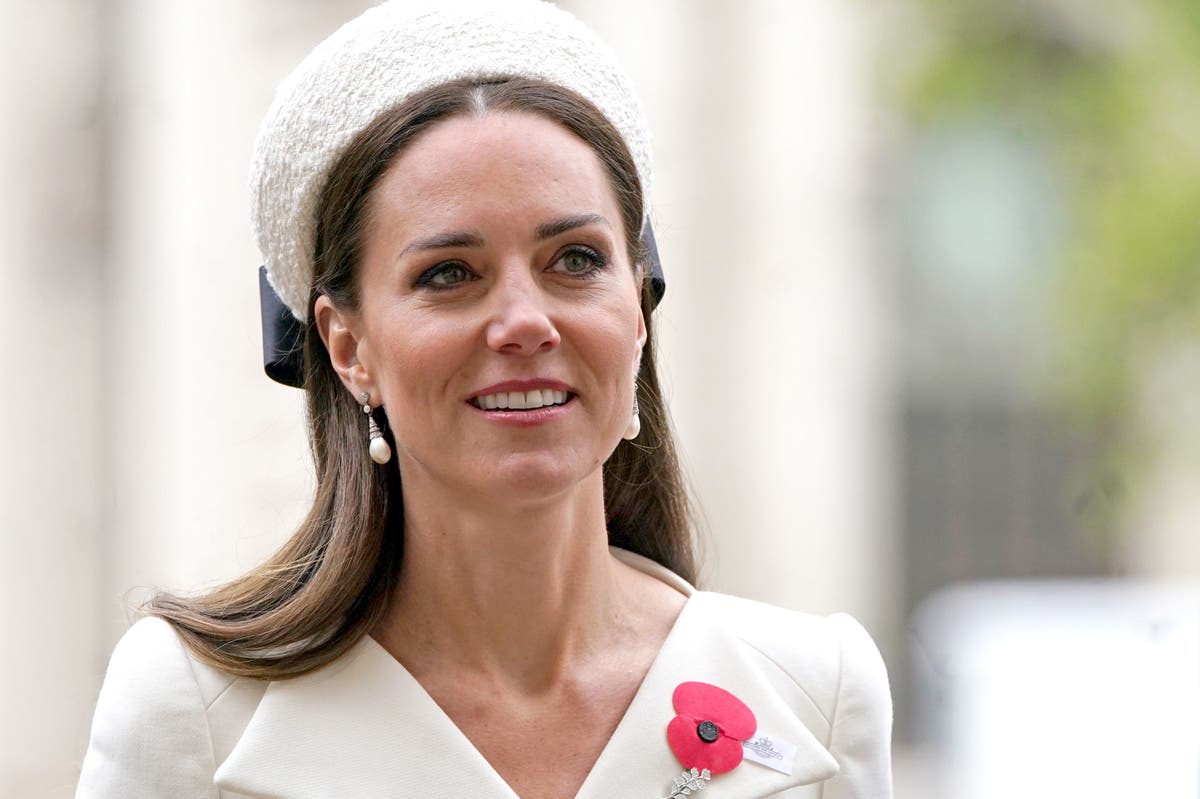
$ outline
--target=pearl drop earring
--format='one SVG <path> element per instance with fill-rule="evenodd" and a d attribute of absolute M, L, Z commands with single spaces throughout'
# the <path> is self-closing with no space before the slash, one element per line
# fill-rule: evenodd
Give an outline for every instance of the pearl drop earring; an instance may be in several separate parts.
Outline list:
<path fill-rule="evenodd" d="M 631 418 L 622 438 L 626 440 L 633 440 L 639 435 L 641 427 L 637 394 L 637 386 L 635 381 L 633 404 Z"/>
<path fill-rule="evenodd" d="M 363 392 L 357 397 L 368 420 L 369 445 L 368 449 L 371 459 L 376 463 L 382 465 L 387 463 L 391 457 L 391 450 L 372 414 L 372 410 L 369 404 L 369 396 L 368 392 Z"/>

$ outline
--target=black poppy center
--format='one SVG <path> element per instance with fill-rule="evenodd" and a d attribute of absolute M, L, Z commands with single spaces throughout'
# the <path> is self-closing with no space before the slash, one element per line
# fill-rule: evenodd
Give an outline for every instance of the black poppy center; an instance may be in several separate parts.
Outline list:
<path fill-rule="evenodd" d="M 719 730 L 716 724 L 708 719 L 699 723 L 697 727 L 697 733 L 699 738 L 707 743 L 715 742 L 719 736 Z"/>

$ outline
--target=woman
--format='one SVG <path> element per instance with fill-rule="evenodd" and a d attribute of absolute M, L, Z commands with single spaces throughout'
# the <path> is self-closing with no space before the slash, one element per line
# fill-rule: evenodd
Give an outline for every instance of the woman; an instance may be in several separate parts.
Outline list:
<path fill-rule="evenodd" d="M 283 550 L 254 572 L 199 599 L 160 595 L 116 648 L 100 695 L 79 797 L 680 797 L 707 785 L 714 797 L 887 797 L 890 706 L 882 663 L 864 630 L 846 616 L 818 618 L 696 590 L 687 509 L 654 366 L 651 313 L 662 291 L 643 205 L 650 177 L 648 135 L 639 107 L 608 50 L 568 14 L 536 0 L 507 3 L 388 3 L 353 21 L 316 49 L 282 85 L 258 140 L 252 185 L 255 219 L 270 286 L 296 320 L 297 343 L 270 342 L 272 374 L 306 388 L 318 484 L 313 510 Z M 303 366 L 288 365 L 302 346 Z"/>

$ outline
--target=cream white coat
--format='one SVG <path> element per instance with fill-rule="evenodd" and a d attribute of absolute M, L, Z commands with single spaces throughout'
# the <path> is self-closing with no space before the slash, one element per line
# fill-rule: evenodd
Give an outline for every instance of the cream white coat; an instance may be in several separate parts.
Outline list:
<path fill-rule="evenodd" d="M 101 692 L 76 799 L 237 799 L 247 797 L 290 799 L 380 799 L 387 798 L 517 799 L 515 794 L 404 668 L 369 636 L 333 664 L 298 679 L 270 682 L 231 677 L 191 657 L 166 621 L 147 617 L 134 625 L 115 648 Z M 661 566 L 625 551 L 613 550 L 624 561 L 665 581 L 689 598 L 633 701 L 574 799 L 651 799 L 668 796 L 672 779 L 683 770 L 667 744 L 665 729 L 674 714 L 671 697 L 676 684 L 693 679 L 728 689 L 753 709 L 760 729 L 797 746 L 794 766 L 788 775 L 746 760 L 731 772 L 715 776 L 701 795 L 709 799 L 890 799 L 891 702 L 884 665 L 866 631 L 849 616 L 816 617 L 725 595 L 698 591 Z"/>

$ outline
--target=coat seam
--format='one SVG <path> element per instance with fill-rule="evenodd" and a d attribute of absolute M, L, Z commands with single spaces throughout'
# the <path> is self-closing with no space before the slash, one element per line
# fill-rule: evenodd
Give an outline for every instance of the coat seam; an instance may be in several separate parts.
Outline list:
<path fill-rule="evenodd" d="M 799 683 L 776 659 L 748 640 L 741 638 L 740 640 L 747 646 L 760 655 L 777 668 L 795 685 L 797 689 L 807 697 L 817 712 L 829 727 L 832 735 L 832 717 L 826 715 L 821 709 L 820 704 L 808 689 Z M 840 692 L 840 674 L 838 691 Z M 836 697 L 835 699 L 835 710 L 836 708 Z"/>
<path fill-rule="evenodd" d="M 206 716 L 208 711 L 239 681 L 239 678 L 234 678 L 229 681 L 210 701 L 205 704 Z M 195 675 L 193 670 L 193 676 L 195 680 Z M 211 734 L 211 727 L 210 729 L 210 736 Z"/>
<path fill-rule="evenodd" d="M 839 657 L 838 668 L 838 682 L 837 689 L 835 693 L 834 704 L 830 720 L 830 738 L 827 746 L 832 746 L 835 725 L 839 708 L 845 672 L 844 643 L 842 636 L 838 635 L 838 653 Z"/>
<path fill-rule="evenodd" d="M 840 634 L 838 640 L 838 684 L 835 694 L 830 725 L 829 739 L 827 744 L 827 748 L 832 754 L 838 713 L 845 673 L 844 640 Z M 821 783 L 818 799 L 824 799 L 827 781 Z"/>
<path fill-rule="evenodd" d="M 193 661 L 183 645 L 177 638 L 177 644 L 180 648 L 181 654 L 184 658 L 196 689 L 197 695 L 201 700 L 201 704 L 209 746 L 209 758 L 215 775 L 216 767 L 215 752 L 211 724 L 208 711 L 211 703 L 205 705 L 203 695 Z M 220 694 L 224 694 L 233 683 L 232 681 Z M 210 791 L 214 787 L 210 781 Z M 219 789 L 216 796 L 220 797 Z"/>

